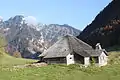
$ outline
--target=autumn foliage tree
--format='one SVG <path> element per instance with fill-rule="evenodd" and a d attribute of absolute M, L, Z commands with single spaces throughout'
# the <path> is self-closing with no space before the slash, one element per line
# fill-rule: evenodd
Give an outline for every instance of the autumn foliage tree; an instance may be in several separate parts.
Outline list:
<path fill-rule="evenodd" d="M 13 56 L 17 58 L 21 58 L 21 56 L 20 52 L 16 51 L 13 53 Z"/>

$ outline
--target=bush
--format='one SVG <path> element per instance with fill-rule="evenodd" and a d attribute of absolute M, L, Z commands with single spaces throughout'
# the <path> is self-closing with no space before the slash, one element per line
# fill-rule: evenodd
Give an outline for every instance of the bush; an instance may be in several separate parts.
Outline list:
<path fill-rule="evenodd" d="M 95 64 L 95 60 L 92 56 L 90 62 L 91 66 L 94 66 Z"/>
<path fill-rule="evenodd" d="M 13 54 L 13 56 L 17 58 L 21 58 L 21 53 L 17 51 L 16 50 Z"/>

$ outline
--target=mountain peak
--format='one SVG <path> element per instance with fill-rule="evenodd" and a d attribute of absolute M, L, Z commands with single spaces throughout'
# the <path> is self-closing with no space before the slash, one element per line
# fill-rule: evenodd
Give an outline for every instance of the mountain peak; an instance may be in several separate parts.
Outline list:
<path fill-rule="evenodd" d="M 27 24 L 28 25 L 37 25 L 37 19 L 35 17 L 31 16 L 18 15 L 15 16 L 8 19 L 11 20 L 12 20 L 16 22 L 20 22 L 23 23 L 23 22 Z"/>
<path fill-rule="evenodd" d="M 13 17 L 11 17 L 11 19 L 16 20 L 23 19 L 25 17 L 22 15 L 17 15 Z"/>

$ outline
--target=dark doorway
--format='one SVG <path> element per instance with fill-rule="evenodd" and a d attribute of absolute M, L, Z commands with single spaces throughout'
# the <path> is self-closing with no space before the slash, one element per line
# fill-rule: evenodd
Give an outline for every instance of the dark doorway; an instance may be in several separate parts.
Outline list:
<path fill-rule="evenodd" d="M 77 63 L 84 64 L 84 57 L 82 57 L 82 56 L 75 53 L 74 56 L 75 62 Z"/>

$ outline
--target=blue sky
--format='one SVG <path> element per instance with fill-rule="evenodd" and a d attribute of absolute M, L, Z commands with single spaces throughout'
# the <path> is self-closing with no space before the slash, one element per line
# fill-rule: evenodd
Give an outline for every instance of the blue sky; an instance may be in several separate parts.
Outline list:
<path fill-rule="evenodd" d="M 111 0 L 1 0 L 0 3 L 0 16 L 2 16 L 4 20 L 6 20 L 13 16 L 21 14 L 24 14 L 26 16 L 34 16 L 37 20 L 39 22 L 46 24 L 68 24 L 78 29 L 82 30 L 87 25 L 92 22 L 92 21 L 95 17 L 107 4 L 111 2 Z"/>

